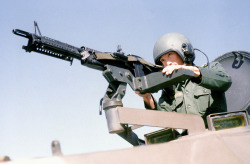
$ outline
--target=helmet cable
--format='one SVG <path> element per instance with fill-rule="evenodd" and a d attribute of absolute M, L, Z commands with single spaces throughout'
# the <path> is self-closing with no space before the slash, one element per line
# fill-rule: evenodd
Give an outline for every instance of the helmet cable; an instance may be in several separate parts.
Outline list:
<path fill-rule="evenodd" d="M 207 60 L 207 65 L 209 69 L 209 60 L 207 55 L 202 51 L 200 49 L 194 48 L 194 50 L 196 50 L 200 52 L 204 55 L 205 55 L 205 56 Z"/>

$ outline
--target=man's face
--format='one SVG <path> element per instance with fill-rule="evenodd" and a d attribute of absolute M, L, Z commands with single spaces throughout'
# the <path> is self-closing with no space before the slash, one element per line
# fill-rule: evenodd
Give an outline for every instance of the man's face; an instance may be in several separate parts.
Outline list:
<path fill-rule="evenodd" d="M 165 54 L 160 58 L 160 62 L 162 63 L 164 67 L 174 65 L 183 65 L 183 62 L 181 58 L 176 52 L 172 51 L 170 52 L 169 52 Z"/>

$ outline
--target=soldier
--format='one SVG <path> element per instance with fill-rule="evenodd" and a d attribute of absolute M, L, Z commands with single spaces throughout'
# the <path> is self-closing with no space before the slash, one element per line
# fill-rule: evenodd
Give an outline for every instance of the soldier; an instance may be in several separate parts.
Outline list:
<path fill-rule="evenodd" d="M 175 70 L 182 69 L 192 70 L 194 74 L 194 78 L 186 80 L 182 82 L 166 88 L 162 90 L 162 94 L 159 99 L 158 104 L 150 93 L 142 94 L 135 92 L 143 98 L 146 108 L 148 109 L 165 111 L 191 114 L 195 114 L 201 116 L 204 120 L 208 114 L 222 112 L 226 112 L 227 110 L 225 95 L 225 91 L 230 87 L 231 83 L 231 78 L 225 71 L 222 67 L 220 63 L 216 62 L 209 63 L 209 66 L 201 67 L 195 66 L 193 62 L 195 58 L 194 50 L 190 42 L 184 35 L 177 33 L 169 33 L 162 36 L 155 44 L 154 48 L 153 53 L 155 64 L 163 65 L 163 70 L 161 71 L 167 75 L 172 74 Z"/>

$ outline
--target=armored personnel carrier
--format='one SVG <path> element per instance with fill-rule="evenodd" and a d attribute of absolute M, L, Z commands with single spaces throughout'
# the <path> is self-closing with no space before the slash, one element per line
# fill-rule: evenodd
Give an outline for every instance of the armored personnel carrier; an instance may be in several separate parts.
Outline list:
<path fill-rule="evenodd" d="M 137 56 L 125 56 L 119 47 L 116 53 L 107 54 L 85 47 L 77 48 L 59 41 L 20 30 L 12 30 L 15 34 L 29 39 L 28 45 L 23 47 L 28 52 L 33 51 L 71 62 L 75 59 L 81 60 L 82 64 L 91 68 L 103 71 L 103 74 L 109 83 L 109 86 L 103 100 L 103 107 L 105 111 L 108 127 L 110 133 L 116 133 L 134 146 L 133 148 L 119 150 L 78 155 L 63 155 L 60 148 L 60 144 L 57 140 L 52 143 L 53 157 L 16 160 L 11 160 L 7 156 L 0 158 L 0 161 L 8 163 L 56 163 L 60 164 L 73 163 L 116 163 L 155 163 L 159 164 L 164 163 L 244 163 L 250 163 L 250 153 L 247 151 L 250 146 L 250 136 L 249 115 L 250 111 L 249 88 L 250 76 L 249 72 L 250 60 L 250 53 L 243 51 L 233 51 L 225 54 L 215 59 L 214 61 L 220 62 L 224 68 L 231 76 L 232 80 L 232 84 L 226 93 L 227 105 L 228 111 L 224 113 L 216 113 L 208 115 L 206 122 L 208 126 L 206 129 L 204 121 L 200 116 L 196 115 L 169 112 L 135 109 L 123 107 L 121 100 L 125 93 L 126 84 L 129 84 L 132 89 L 141 91 L 142 93 L 148 91 L 153 92 L 159 90 L 166 85 L 173 85 L 174 83 L 182 81 L 193 76 L 193 74 L 184 70 L 178 70 L 169 77 L 154 78 L 159 76 L 158 69 Z M 144 140 L 138 138 L 133 130 L 142 126 L 161 127 L 161 129 L 144 135 Z"/>
<path fill-rule="evenodd" d="M 133 145 L 140 145 L 131 148 L 113 151 L 101 152 L 87 154 L 63 156 L 61 152 L 59 142 L 53 142 L 52 146 L 53 154 L 51 157 L 17 160 L 9 161 L 9 157 L 2 157 L 2 161 L 7 161 L 12 164 L 21 163 L 72 163 L 131 163 L 193 163 L 250 163 L 250 156 L 248 149 L 250 146 L 250 137 L 249 114 L 250 110 L 249 91 L 250 73 L 249 75 L 250 57 L 250 53 L 242 51 L 234 51 L 225 54 L 214 60 L 221 63 L 225 69 L 232 76 L 232 85 L 226 93 L 228 112 L 212 114 L 207 117 L 208 128 L 207 130 L 201 117 L 194 115 L 143 110 L 120 107 L 115 111 L 118 116 L 116 121 L 123 126 L 129 126 L 130 132 L 125 133 L 131 137 L 126 137 L 125 134 L 119 134 L 125 139 Z M 145 143 L 136 137 L 132 130 L 141 126 L 149 126 L 162 127 L 162 129 L 145 135 Z M 186 136 L 174 129 L 186 129 Z"/>

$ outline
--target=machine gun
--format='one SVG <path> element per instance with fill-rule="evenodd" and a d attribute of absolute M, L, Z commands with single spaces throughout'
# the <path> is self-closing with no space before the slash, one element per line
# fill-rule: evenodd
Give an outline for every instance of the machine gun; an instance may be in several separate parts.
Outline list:
<path fill-rule="evenodd" d="M 80 60 L 82 65 L 98 70 L 103 71 L 103 75 L 109 83 L 107 90 L 103 98 L 103 102 L 102 106 L 105 112 L 107 120 L 109 132 L 118 134 L 133 145 L 137 145 L 140 144 L 136 134 L 128 135 L 126 126 L 120 123 L 119 118 L 117 115 L 118 107 L 123 107 L 122 98 L 125 96 L 126 86 L 128 83 L 132 89 L 141 93 L 152 93 L 157 91 L 194 76 L 193 72 L 186 70 L 179 70 L 168 76 L 160 72 L 162 67 L 150 63 L 138 56 L 132 55 L 124 55 L 120 46 L 118 46 L 117 52 L 110 53 L 102 52 L 83 46 L 79 48 L 42 35 L 36 22 L 34 22 L 35 33 L 31 33 L 17 29 L 12 30 L 14 34 L 27 38 L 28 42 L 27 46 L 23 46 L 23 48 L 27 53 L 32 51 L 43 54 L 70 62 L 72 64 L 74 59 Z M 39 36 L 36 31 L 37 29 L 39 33 Z"/>

